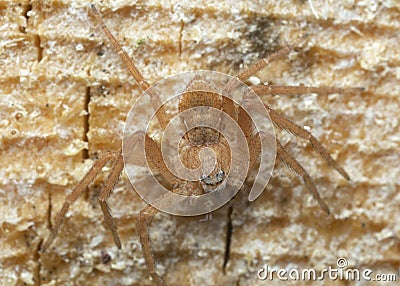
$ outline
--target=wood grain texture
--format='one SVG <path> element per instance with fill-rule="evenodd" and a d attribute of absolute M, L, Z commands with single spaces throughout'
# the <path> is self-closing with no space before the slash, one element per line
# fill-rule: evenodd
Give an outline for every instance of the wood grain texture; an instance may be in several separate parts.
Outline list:
<path fill-rule="evenodd" d="M 282 281 L 262 281 L 257 279 L 257 270 L 266 264 L 274 268 L 296 269 L 337 267 L 336 262 L 341 256 L 349 260 L 348 268 L 371 269 L 374 273 L 395 273 L 399 281 L 400 255 L 400 166 L 399 100 L 400 90 L 400 4 L 398 0 L 375 1 L 179 1 L 103 1 L 96 3 L 106 23 L 151 83 L 178 72 L 199 69 L 212 70 L 233 74 L 308 32 L 308 40 L 286 58 L 274 63 L 257 75 L 261 81 L 276 84 L 353 87 L 366 87 L 362 94 L 282 96 L 264 97 L 270 106 L 285 113 L 296 122 L 310 129 L 352 177 L 349 183 L 325 164 L 307 143 L 283 132 L 277 132 L 281 141 L 309 172 L 333 214 L 327 216 L 307 192 L 301 180 L 279 163 L 265 192 L 253 203 L 248 203 L 246 194 L 241 194 L 229 205 L 234 209 L 229 217 L 229 206 L 214 211 L 212 221 L 201 221 L 202 217 L 184 218 L 160 214 L 154 219 L 151 230 L 159 271 L 169 285 L 278 285 Z M 111 234 L 104 228 L 102 216 L 96 197 L 105 176 L 100 176 L 89 189 L 88 193 L 73 205 L 55 242 L 45 255 L 38 252 L 65 197 L 83 176 L 100 152 L 120 148 L 125 117 L 139 90 L 90 13 L 86 1 L 0 1 L 0 284 L 8 285 L 151 285 L 135 228 L 137 216 L 144 204 L 132 190 L 124 174 L 109 201 L 124 245 L 120 251 L 113 244 Z M 223 273 L 227 225 L 233 225 L 229 260 Z M 325 279 L 324 285 L 357 285 L 351 281 Z"/>

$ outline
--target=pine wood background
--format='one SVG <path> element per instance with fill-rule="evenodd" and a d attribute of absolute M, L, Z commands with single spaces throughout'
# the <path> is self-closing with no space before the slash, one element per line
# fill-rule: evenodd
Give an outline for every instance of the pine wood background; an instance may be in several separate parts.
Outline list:
<path fill-rule="evenodd" d="M 331 208 L 333 214 L 327 217 L 307 192 L 300 179 L 278 162 L 266 192 L 256 201 L 249 203 L 245 194 L 239 195 L 235 201 L 213 213 L 211 221 L 201 221 L 202 217 L 182 218 L 159 213 L 153 221 L 151 232 L 160 273 L 169 285 L 280 285 L 280 281 L 259 281 L 256 271 L 266 263 L 271 267 L 294 269 L 337 267 L 336 260 L 342 256 L 349 261 L 348 268 L 371 269 L 374 273 L 399 273 L 400 264 L 399 121 L 400 99 L 400 4 L 398 0 L 376 1 L 313 1 L 107 1 L 95 2 L 108 26 L 135 61 L 150 83 L 175 73 L 197 69 L 213 70 L 232 74 L 307 33 L 309 37 L 302 47 L 258 74 L 261 81 L 276 84 L 353 87 L 362 86 L 367 90 L 360 94 L 320 96 L 315 95 L 267 97 L 268 103 L 311 131 L 350 174 L 352 180 L 347 182 L 326 164 L 306 142 L 286 133 L 278 132 L 279 138 L 309 172 L 323 198 Z M 45 255 L 38 252 L 65 197 L 83 176 L 100 152 L 119 149 L 125 117 L 139 90 L 90 13 L 87 1 L 0 1 L 0 284 L 8 285 L 151 285 L 135 228 L 137 214 L 144 205 L 132 190 L 124 174 L 110 200 L 124 247 L 119 251 L 113 244 L 111 235 L 102 225 L 102 215 L 96 199 L 103 176 L 99 177 L 84 196 L 72 207 L 55 242 Z M 226 227 L 232 223 L 231 250 L 224 274 L 222 266 L 226 247 Z M 325 281 L 323 285 L 356 285 L 351 281 Z"/>

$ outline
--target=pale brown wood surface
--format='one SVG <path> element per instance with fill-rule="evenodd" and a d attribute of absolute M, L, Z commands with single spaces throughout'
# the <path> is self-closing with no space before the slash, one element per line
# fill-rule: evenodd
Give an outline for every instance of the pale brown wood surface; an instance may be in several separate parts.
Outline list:
<path fill-rule="evenodd" d="M 371 269 L 374 273 L 396 273 L 399 280 L 400 242 L 400 166 L 400 134 L 399 130 L 400 90 L 400 1 L 311 1 L 111 1 L 95 2 L 108 26 L 151 83 L 178 72 L 199 69 L 212 70 L 233 74 L 308 32 L 308 40 L 288 57 L 272 64 L 257 75 L 261 82 L 296 85 L 352 87 L 366 87 L 362 94 L 282 96 L 264 97 L 269 104 L 312 132 L 351 176 L 351 181 L 347 181 L 329 167 L 307 143 L 286 133 L 277 132 L 280 139 L 311 175 L 321 195 L 333 213 L 327 216 L 306 190 L 301 180 L 279 163 L 265 192 L 256 202 L 249 203 L 244 193 L 229 205 L 234 209 L 229 220 L 229 206 L 212 213 L 212 221 L 201 221 L 202 217 L 184 218 L 161 214 L 156 215 L 151 228 L 159 274 L 171 285 L 280 285 L 281 281 L 259 281 L 256 271 L 263 266 L 296 269 L 337 267 L 336 260 L 341 257 L 348 259 L 350 268 Z M 145 205 L 131 188 L 124 174 L 109 200 L 123 244 L 120 251 L 113 245 L 111 234 L 104 228 L 102 214 L 96 198 L 104 175 L 96 180 L 87 194 L 72 206 L 55 242 L 44 255 L 38 252 L 64 199 L 91 166 L 98 153 L 120 148 L 125 117 L 139 91 L 136 84 L 89 12 L 88 1 L 0 1 L 0 285 L 151 285 L 135 228 L 138 213 Z M 230 222 L 233 226 L 229 259 L 223 274 L 227 226 Z M 331 281 L 326 278 L 323 285 L 356 285 L 351 281 Z M 367 285 L 383 285 L 376 282 Z"/>

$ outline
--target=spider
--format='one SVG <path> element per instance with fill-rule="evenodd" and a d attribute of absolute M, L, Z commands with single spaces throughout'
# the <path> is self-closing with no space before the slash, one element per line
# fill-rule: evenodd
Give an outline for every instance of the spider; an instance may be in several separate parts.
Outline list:
<path fill-rule="evenodd" d="M 231 168 L 231 155 L 225 138 L 212 128 L 200 126 L 187 131 L 179 146 L 181 157 L 184 165 L 188 168 L 197 168 L 200 163 L 198 159 L 199 154 L 207 147 L 212 149 L 217 155 L 216 161 L 210 172 L 202 174 L 197 181 L 185 181 L 174 176 L 169 170 L 163 160 L 160 143 L 147 134 L 141 134 L 146 144 L 145 150 L 150 168 L 156 170 L 165 182 L 171 192 L 191 196 L 200 195 L 224 188 L 225 177 Z M 103 154 L 97 159 L 91 168 L 70 194 L 66 198 L 62 207 L 57 216 L 51 233 L 41 249 L 42 253 L 46 251 L 56 237 L 70 206 L 75 202 L 106 164 L 112 163 L 112 168 L 104 183 L 98 198 L 106 224 L 111 231 L 116 246 L 121 249 L 121 242 L 107 201 L 124 168 L 124 160 L 122 149 Z M 232 101 L 220 97 L 217 93 L 213 92 L 207 81 L 197 77 L 187 86 L 178 106 L 180 113 L 192 107 L 212 107 L 223 111 L 236 121 L 242 130 L 249 148 L 249 169 L 256 168 L 261 146 L 262 134 L 254 132 L 254 127 L 248 114 L 239 106 Z M 332 168 L 336 169 L 345 179 L 350 180 L 349 175 L 331 156 L 318 140 L 308 131 L 290 120 L 284 115 L 274 110 L 264 103 L 266 109 L 273 123 L 280 128 L 309 141 L 311 145 Z M 137 222 L 137 229 L 149 273 L 151 277 L 157 285 L 166 285 L 156 271 L 156 264 L 150 240 L 149 229 L 153 217 L 160 210 L 149 204 L 141 210 Z M 361 87 L 344 89 L 335 87 L 279 86 L 273 85 L 258 85 L 251 87 L 252 91 L 259 96 L 267 94 L 295 94 L 318 93 L 322 94 L 352 92 L 362 91 Z M 275 139 L 277 157 L 302 178 L 306 188 L 317 201 L 321 208 L 328 214 L 330 213 L 328 206 L 321 198 L 310 176 L 300 164 L 283 146 L 280 141 Z M 91 11 L 101 28 L 143 92 L 151 87 L 131 59 L 108 29 L 96 7 L 92 4 Z M 289 45 L 252 65 L 235 76 L 236 80 L 245 81 L 264 68 L 271 62 L 287 54 L 293 50 L 295 45 Z M 165 129 L 169 122 L 165 108 L 161 108 L 155 113 L 161 128 Z M 198 90 L 211 90 L 210 92 L 199 92 Z M 158 99 L 155 95 L 152 99 L 155 103 Z"/>

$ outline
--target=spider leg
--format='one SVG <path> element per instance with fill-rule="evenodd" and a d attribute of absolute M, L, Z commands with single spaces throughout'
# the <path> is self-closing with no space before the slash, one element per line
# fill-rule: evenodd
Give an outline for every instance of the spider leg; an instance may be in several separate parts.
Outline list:
<path fill-rule="evenodd" d="M 260 138 L 260 134 L 258 133 L 252 136 L 248 142 L 250 153 L 249 171 L 248 173 L 256 167 L 257 160 L 261 152 L 262 148 Z"/>
<path fill-rule="evenodd" d="M 101 28 L 111 43 L 116 52 L 119 54 L 124 63 L 127 67 L 129 71 L 135 79 L 142 90 L 144 91 L 150 87 L 150 86 L 145 80 L 143 76 L 139 71 L 136 66 L 125 51 L 123 50 L 121 46 L 113 35 L 107 27 L 103 21 L 101 16 L 94 4 L 89 5 L 93 14 L 96 20 L 101 26 Z"/>
<path fill-rule="evenodd" d="M 304 39 L 307 35 L 306 35 L 302 37 L 301 37 L 292 45 L 288 45 L 275 52 L 271 54 L 267 57 L 263 59 L 260 60 L 246 69 L 240 72 L 240 73 L 235 77 L 241 81 L 245 81 L 246 80 L 264 68 L 270 63 L 275 60 L 289 53 L 297 46 L 299 42 L 303 41 Z"/>
<path fill-rule="evenodd" d="M 261 96 L 269 94 L 274 95 L 280 94 L 281 95 L 307 94 L 312 93 L 316 93 L 325 95 L 335 93 L 346 94 L 360 92 L 364 90 L 364 88 L 349 88 L 327 87 L 320 87 L 298 86 L 288 86 L 266 85 L 260 85 L 256 86 L 252 86 L 251 89 L 257 94 Z"/>
<path fill-rule="evenodd" d="M 144 136 L 146 154 L 150 154 L 152 155 L 147 157 L 147 162 L 151 169 L 159 172 L 161 176 L 165 179 L 172 188 L 171 192 L 183 194 L 190 196 L 195 190 L 189 186 L 185 185 L 185 182 L 176 177 L 171 173 L 163 160 L 162 153 L 159 144 L 155 141 L 147 134 L 139 132 L 138 135 Z M 159 211 L 159 210 L 151 205 L 149 205 L 140 211 L 140 212 L 136 227 L 139 235 L 143 253 L 146 261 L 147 267 L 151 277 L 158 286 L 166 285 L 165 284 L 161 277 L 156 273 L 156 263 L 149 231 L 150 225 L 153 218 Z M 162 196 L 157 199 L 157 202 L 163 201 L 164 199 L 168 199 L 168 196 L 164 197 Z"/>
<path fill-rule="evenodd" d="M 89 171 L 75 188 L 72 193 L 67 196 L 61 209 L 57 215 L 55 223 L 50 235 L 46 241 L 41 248 L 41 252 L 45 252 L 57 236 L 59 229 L 65 218 L 65 214 L 66 214 L 69 208 L 80 196 L 86 189 L 89 184 L 93 181 L 96 176 L 107 163 L 111 160 L 114 160 L 119 157 L 118 152 L 108 152 L 99 158 L 93 165 Z"/>
<path fill-rule="evenodd" d="M 260 60 L 246 69 L 238 73 L 234 78 L 226 84 L 222 92 L 226 94 L 230 94 L 237 84 L 237 82 L 233 79 L 236 79 L 243 82 L 267 66 L 268 64 L 292 51 L 297 44 L 305 38 L 304 36 L 298 39 L 293 45 L 288 45 L 271 54 L 267 57 Z M 230 115 L 231 117 L 236 118 L 233 113 L 234 107 L 233 101 L 229 100 L 225 95 L 223 98 L 222 110 L 226 113 Z"/>
<path fill-rule="evenodd" d="M 119 55 L 131 74 L 134 78 L 142 91 L 146 91 L 150 88 L 150 84 L 146 80 L 137 68 L 133 61 L 125 51 L 123 50 L 121 46 L 105 24 L 100 14 L 93 3 L 90 6 L 92 13 L 99 24 L 100 24 L 101 28 L 111 43 L 114 49 Z M 162 128 L 165 129 L 168 123 L 165 108 L 161 103 L 160 97 L 150 92 L 149 93 L 154 110 L 157 110 L 156 116 Z"/>
<path fill-rule="evenodd" d="M 283 162 L 290 168 L 296 172 L 299 176 L 301 176 L 306 187 L 317 201 L 323 210 L 328 214 L 330 214 L 330 211 L 328 207 L 325 203 L 321 198 L 311 178 L 305 170 L 295 158 L 291 156 L 289 152 L 287 152 L 278 139 L 276 140 L 277 146 L 277 154 L 279 159 Z"/>
<path fill-rule="evenodd" d="M 174 185 L 178 179 L 178 178 L 174 176 L 166 165 L 164 160 L 163 157 L 162 152 L 158 143 L 151 138 L 148 134 L 145 134 L 145 144 L 146 154 L 152 154 L 149 156 L 147 156 L 147 161 L 151 169 L 157 170 L 160 174 L 170 185 Z"/>
<path fill-rule="evenodd" d="M 111 211 L 107 201 L 115 185 L 118 181 L 124 167 L 123 155 L 120 153 L 113 166 L 111 171 L 106 180 L 100 194 L 99 194 L 98 198 L 104 217 L 106 224 L 112 233 L 114 242 L 119 249 L 121 248 L 121 242 L 117 232 L 117 228 L 114 220 L 111 214 Z"/>
<path fill-rule="evenodd" d="M 247 140 L 249 142 L 252 137 L 254 132 L 253 121 L 249 114 L 247 112 L 243 107 L 239 105 L 238 108 L 238 119 L 237 121 Z"/>
<path fill-rule="evenodd" d="M 238 123 L 246 138 L 250 154 L 249 168 L 248 175 L 255 167 L 258 158 L 261 152 L 262 146 L 261 147 L 260 134 L 258 133 L 254 133 L 253 121 L 245 109 L 239 106 L 238 111 Z"/>
<path fill-rule="evenodd" d="M 283 129 L 301 138 L 306 139 L 310 142 L 314 150 L 316 150 L 328 164 L 337 170 L 342 176 L 348 180 L 350 180 L 348 173 L 341 167 L 338 164 L 331 156 L 328 152 L 322 145 L 311 133 L 300 126 L 294 123 L 282 114 L 277 112 L 272 109 L 266 104 L 264 104 L 268 111 L 272 121 L 278 126 Z"/>
<path fill-rule="evenodd" d="M 153 249 L 149 231 L 150 225 L 154 216 L 160 211 L 151 205 L 147 205 L 145 208 L 140 211 L 139 217 L 136 225 L 137 231 L 139 235 L 143 253 L 146 261 L 147 268 L 149 272 L 150 276 L 155 282 L 159 286 L 165 286 L 165 283 L 160 276 L 156 273 L 156 263 L 154 255 L 154 249 Z M 177 193 L 179 192 L 182 193 L 182 189 L 178 191 L 179 188 L 176 188 L 171 191 Z M 190 190 L 185 194 L 189 195 L 193 192 Z M 158 200 L 161 201 L 166 197 L 160 197 Z"/>
<path fill-rule="evenodd" d="M 234 78 L 226 84 L 223 90 L 223 94 L 230 94 L 237 84 L 238 83 L 234 79 L 241 81 L 246 81 L 250 77 L 258 72 L 264 68 L 270 63 L 275 60 L 287 54 L 294 49 L 294 47 L 302 37 L 293 45 L 288 45 L 275 52 L 271 54 L 267 57 L 260 60 L 246 69 L 237 74 Z M 234 108 L 234 102 L 225 96 L 223 98 L 222 109 L 225 113 L 229 114 L 231 117 L 236 118 L 233 112 Z"/>
<path fill-rule="evenodd" d="M 164 282 L 161 278 L 156 271 L 156 264 L 155 262 L 152 244 L 149 232 L 149 227 L 152 220 L 155 214 L 159 213 L 159 210 L 150 205 L 149 205 L 140 211 L 139 218 L 137 222 L 137 230 L 140 237 L 140 241 L 142 246 L 142 250 L 144 254 L 148 270 L 150 275 L 157 285 L 161 286 L 166 284 Z"/>

